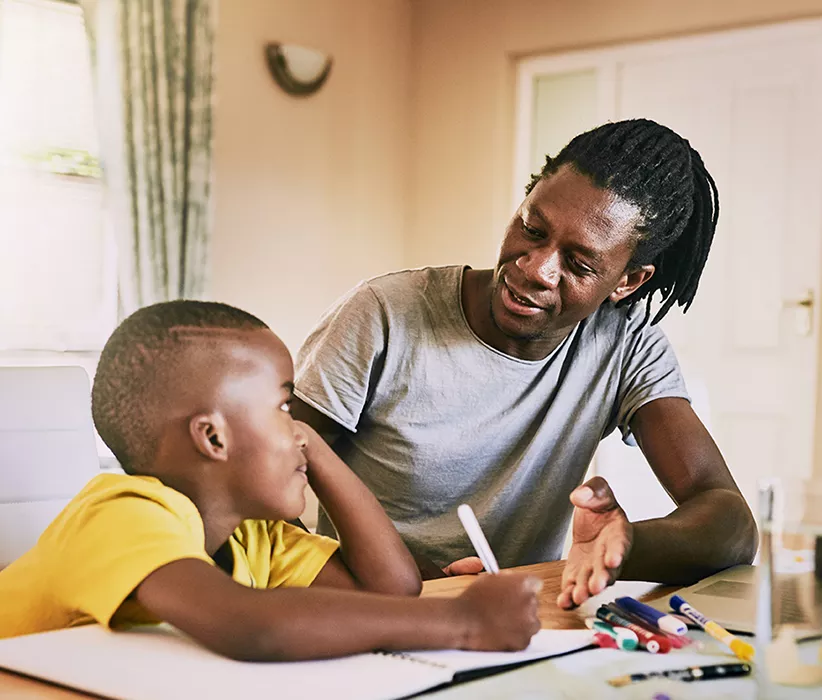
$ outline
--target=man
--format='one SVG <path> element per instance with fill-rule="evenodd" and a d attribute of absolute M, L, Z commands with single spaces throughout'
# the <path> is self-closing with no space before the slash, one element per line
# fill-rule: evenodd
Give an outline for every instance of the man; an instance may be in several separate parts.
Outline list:
<path fill-rule="evenodd" d="M 375 493 L 413 552 L 442 566 L 472 552 L 455 514 L 462 501 L 472 504 L 502 565 L 511 566 L 559 558 L 573 504 L 573 539 L 558 604 L 572 608 L 620 577 L 684 584 L 727 566 L 750 561 L 757 547 L 754 520 L 712 439 L 691 408 L 675 355 L 657 323 L 675 303 L 687 309 L 693 299 L 718 220 L 717 188 L 697 152 L 674 131 L 646 119 L 607 124 L 575 138 L 530 181 L 526 198 L 508 225 L 495 269 L 431 268 L 394 273 L 362 283 L 332 308 L 309 336 L 298 357 L 295 416 L 313 425 Z M 603 478 L 578 486 L 600 440 L 616 428 L 637 441 L 656 475 L 679 507 L 668 517 L 630 524 Z M 659 291 L 662 305 L 651 321 L 651 297 Z"/>

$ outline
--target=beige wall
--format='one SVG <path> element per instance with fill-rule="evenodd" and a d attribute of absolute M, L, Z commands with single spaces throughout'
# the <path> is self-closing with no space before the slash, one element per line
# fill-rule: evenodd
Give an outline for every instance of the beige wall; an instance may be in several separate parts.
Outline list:
<path fill-rule="evenodd" d="M 513 147 L 513 123 L 515 60 L 519 57 L 728 28 L 822 14 L 822 0 L 576 0 L 415 0 L 412 90 L 414 147 L 412 152 L 413 196 L 410 207 L 408 262 L 412 265 L 461 262 L 490 266 L 510 211 Z"/>
<path fill-rule="evenodd" d="M 521 56 L 685 34 L 822 14 L 821 0 L 583 0 L 234 0 L 222 3 L 217 40 L 218 103 L 215 146 L 216 194 L 213 295 L 262 315 L 295 350 L 312 324 L 331 301 L 363 277 L 404 266 L 463 262 L 489 266 L 510 213 L 515 61 Z M 328 51 L 337 59 L 330 80 L 319 94 L 301 100 L 284 95 L 269 76 L 262 57 L 264 42 L 274 40 L 301 43 Z"/>
<path fill-rule="evenodd" d="M 217 43 L 217 78 L 220 96 L 215 115 L 215 164 L 216 197 L 212 287 L 213 297 L 249 309 L 271 324 L 294 352 L 309 329 L 332 300 L 362 278 L 402 266 L 406 229 L 411 7 L 408 0 L 233 0 L 221 3 Z M 317 95 L 300 99 L 286 96 L 269 76 L 262 53 L 265 42 L 278 41 L 303 44 L 331 53 L 336 61 L 328 82 Z"/>

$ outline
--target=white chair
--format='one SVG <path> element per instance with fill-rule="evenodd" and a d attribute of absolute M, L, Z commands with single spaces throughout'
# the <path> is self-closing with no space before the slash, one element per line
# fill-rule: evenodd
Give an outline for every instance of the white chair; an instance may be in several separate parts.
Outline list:
<path fill-rule="evenodd" d="M 0 569 L 32 547 L 42 532 L 65 505 L 100 470 L 90 407 L 90 384 L 85 370 L 80 367 L 0 367 Z"/>

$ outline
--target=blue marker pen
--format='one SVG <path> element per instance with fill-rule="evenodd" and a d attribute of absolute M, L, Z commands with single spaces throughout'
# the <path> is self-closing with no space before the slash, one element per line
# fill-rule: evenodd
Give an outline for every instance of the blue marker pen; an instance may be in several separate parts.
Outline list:
<path fill-rule="evenodd" d="M 615 603 L 622 608 L 638 617 L 648 623 L 653 625 L 663 631 L 674 635 L 681 636 L 687 633 L 687 625 L 671 615 L 659 611 L 629 596 L 616 598 Z"/>

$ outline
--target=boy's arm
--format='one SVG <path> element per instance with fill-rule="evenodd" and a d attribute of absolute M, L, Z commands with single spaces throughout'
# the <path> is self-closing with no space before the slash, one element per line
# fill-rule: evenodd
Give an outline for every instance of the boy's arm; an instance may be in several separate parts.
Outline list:
<path fill-rule="evenodd" d="M 402 595 L 420 595 L 421 581 L 416 563 L 378 501 L 362 482 L 309 425 L 298 423 L 307 437 L 306 453 L 309 482 L 337 531 L 341 548 L 319 573 L 312 585 L 342 588 L 357 588 L 374 592 Z"/>
<path fill-rule="evenodd" d="M 303 401 L 298 396 L 294 396 L 292 402 L 290 412 L 294 420 L 306 423 L 318 433 L 328 445 L 333 445 L 346 429 L 334 420 Z"/>
<path fill-rule="evenodd" d="M 234 581 L 221 570 L 199 559 L 181 559 L 162 566 L 146 577 L 133 593 L 138 603 L 157 618 L 171 624 L 215 652 L 240 660 L 295 660 L 330 657 L 376 650 L 459 648 L 481 650 L 511 650 L 524 648 L 539 627 L 537 594 L 543 582 L 521 573 L 482 577 L 459 597 L 415 599 L 359 592 L 308 588 L 250 589 Z"/>

